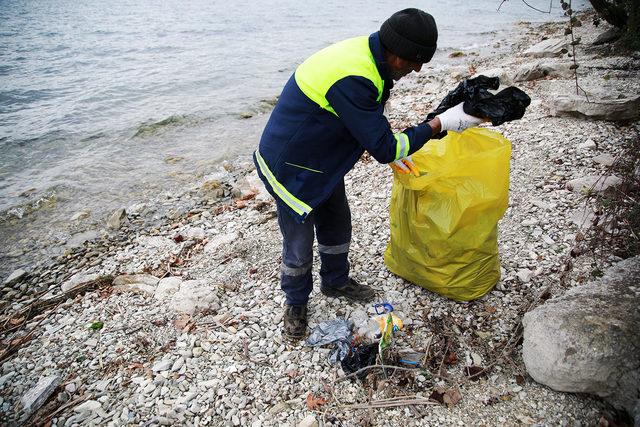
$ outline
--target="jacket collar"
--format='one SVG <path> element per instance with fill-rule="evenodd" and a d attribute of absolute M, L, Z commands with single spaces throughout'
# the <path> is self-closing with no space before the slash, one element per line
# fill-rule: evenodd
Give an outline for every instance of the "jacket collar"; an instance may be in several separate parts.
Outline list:
<path fill-rule="evenodd" d="M 383 79 L 385 83 L 385 87 L 391 88 L 393 85 L 393 81 L 389 75 L 388 66 L 386 62 L 384 57 L 382 44 L 380 40 L 379 32 L 375 32 L 369 36 L 369 46 L 376 64 L 376 66 L 380 75 Z"/>

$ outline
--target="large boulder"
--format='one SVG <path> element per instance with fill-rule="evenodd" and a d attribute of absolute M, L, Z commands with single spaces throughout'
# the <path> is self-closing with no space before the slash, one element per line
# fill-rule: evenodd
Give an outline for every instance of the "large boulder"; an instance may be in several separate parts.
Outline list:
<path fill-rule="evenodd" d="M 564 95 L 560 94 L 553 97 L 550 107 L 552 115 L 557 116 L 568 116 L 583 117 L 600 120 L 617 121 L 621 121 L 634 120 L 640 118 L 640 95 L 627 96 L 621 95 L 617 96 L 611 95 L 590 95 L 588 100 L 583 96 L 573 94 L 569 95 Z"/>
<path fill-rule="evenodd" d="M 481 69 L 476 72 L 473 77 L 478 77 L 476 76 L 483 75 L 489 77 L 498 77 L 501 85 L 509 85 L 513 83 L 512 72 L 508 69 L 504 67 L 497 67 L 499 68 Z M 435 87 L 433 91 L 437 90 Z"/>
<path fill-rule="evenodd" d="M 107 227 L 111 229 L 119 229 L 127 217 L 126 211 L 123 207 L 115 211 L 108 217 L 107 222 Z"/>
<path fill-rule="evenodd" d="M 113 282 L 114 288 L 115 290 L 124 291 L 130 291 L 137 292 L 151 296 L 155 294 L 158 283 L 161 279 L 148 274 L 133 274 L 129 275 L 121 275 L 115 278 Z"/>
<path fill-rule="evenodd" d="M 523 55 L 531 57 L 540 58 L 556 57 L 566 53 L 569 45 L 566 38 L 551 38 L 540 42 L 523 52 Z"/>
<path fill-rule="evenodd" d="M 618 28 L 612 28 L 598 35 L 592 43 L 594 45 L 600 45 L 613 42 L 617 40 L 621 37 L 622 33 Z"/>
<path fill-rule="evenodd" d="M 64 292 L 68 292 L 73 290 L 88 282 L 94 281 L 100 278 L 100 274 L 96 273 L 83 272 L 79 272 L 75 274 L 61 285 L 61 290 Z"/>
<path fill-rule="evenodd" d="M 186 280 L 181 283 L 179 289 L 173 293 L 169 302 L 169 306 L 178 313 L 182 313 L 192 315 L 197 312 L 210 310 L 216 302 L 218 298 L 217 294 L 213 290 L 212 284 L 204 280 Z"/>
<path fill-rule="evenodd" d="M 565 186 L 568 190 L 579 193 L 595 193 L 602 194 L 617 187 L 622 183 L 622 179 L 614 175 L 606 176 L 590 175 L 588 176 L 574 179 L 567 182 Z"/>
<path fill-rule="evenodd" d="M 640 413 L 634 413 L 636 407 L 640 408 L 640 311 L 638 303 L 640 296 L 640 255 L 621 262 L 606 271 L 602 278 L 570 290 L 560 297 L 548 301 L 525 315 L 523 319 L 524 331 L 523 357 L 528 373 L 537 381 L 559 391 L 590 393 L 603 397 L 617 408 L 623 408 L 636 417 L 636 422 L 640 422 Z"/>
<path fill-rule="evenodd" d="M 546 77 L 561 78 L 567 78 L 571 77 L 573 73 L 568 63 L 557 63 L 536 62 L 532 63 L 524 64 L 515 69 L 511 81 L 518 82 L 534 80 Z"/>

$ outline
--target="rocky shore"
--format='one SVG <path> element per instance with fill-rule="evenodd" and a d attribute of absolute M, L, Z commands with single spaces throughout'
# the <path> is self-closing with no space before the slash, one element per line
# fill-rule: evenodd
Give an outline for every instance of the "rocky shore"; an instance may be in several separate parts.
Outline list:
<path fill-rule="evenodd" d="M 345 178 L 355 227 L 350 257 L 354 276 L 377 289 L 380 301 L 391 301 L 404 316 L 403 345 L 425 355 L 429 369 L 370 376 L 368 380 L 344 379 L 342 369 L 328 364 L 328 349 L 285 343 L 280 333 L 284 296 L 279 289 L 280 241 L 274 203 L 261 187 L 249 160 L 225 165 L 183 193 L 117 210 L 109 219 L 102 234 L 45 265 L 3 278 L 0 366 L 0 422 L 4 424 L 91 425 L 417 425 L 592 425 L 614 413 L 608 404 L 593 396 L 555 392 L 528 377 L 521 357 L 520 322 L 524 313 L 550 295 L 558 296 L 588 280 L 595 268 L 587 257 L 572 258 L 572 270 L 565 276 L 569 255 L 587 226 L 592 209 L 582 190 L 592 177 L 609 176 L 608 169 L 628 141 L 639 138 L 637 98 L 640 93 L 640 56 L 618 56 L 608 44 L 593 46 L 604 25 L 594 28 L 588 11 L 578 29 L 579 85 L 596 99 L 603 90 L 610 94 L 598 112 L 571 97 L 576 91 L 570 60 L 551 42 L 564 36 L 564 23 L 520 24 L 512 39 L 501 42 L 507 53 L 485 58 L 469 52 L 454 53 L 448 65 L 427 67 L 394 89 L 387 116 L 397 130 L 422 120 L 461 79 L 478 74 L 498 75 L 505 84 L 515 84 L 531 95 L 532 103 L 523 119 L 495 128 L 512 141 L 510 205 L 498 228 L 503 275 L 493 292 L 467 305 L 444 299 L 387 272 L 382 258 L 389 238 L 388 206 L 393 180 L 390 169 L 365 156 Z M 310 327 L 337 317 L 356 319 L 373 315 L 373 308 L 328 298 L 314 291 L 310 305 Z M 611 102 L 621 105 L 613 114 L 630 114 L 622 124 L 601 116 L 611 110 Z M 621 259 L 604 253 L 601 258 L 610 266 Z M 401 398 L 418 404 L 400 406 Z M 470 376 L 468 366 L 482 368 Z M 546 46 L 530 49 L 546 39 Z M 612 176 L 606 185 L 617 185 Z"/>

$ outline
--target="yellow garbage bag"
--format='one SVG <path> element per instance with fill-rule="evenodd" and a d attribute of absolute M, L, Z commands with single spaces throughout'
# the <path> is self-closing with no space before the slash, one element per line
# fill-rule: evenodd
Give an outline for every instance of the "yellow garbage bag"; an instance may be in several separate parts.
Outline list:
<path fill-rule="evenodd" d="M 507 209 L 508 199 L 511 142 L 498 133 L 484 128 L 472 128 L 460 133 L 450 132 L 442 140 L 431 140 L 411 157 L 420 171 L 420 177 L 395 173 L 390 208 L 390 241 L 385 253 L 385 263 L 391 272 L 411 282 L 451 299 L 462 301 L 477 299 L 492 289 L 500 277 L 500 265 L 497 241 L 497 223 Z"/>

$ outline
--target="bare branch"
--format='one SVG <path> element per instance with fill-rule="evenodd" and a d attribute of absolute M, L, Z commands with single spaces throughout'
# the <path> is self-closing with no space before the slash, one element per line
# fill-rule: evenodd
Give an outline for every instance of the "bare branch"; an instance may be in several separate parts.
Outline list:
<path fill-rule="evenodd" d="M 550 14 L 552 9 L 552 1 L 554 0 L 550 0 L 549 9 L 550 10 L 546 11 L 541 9 L 539 9 L 529 4 L 526 0 L 522 0 L 523 3 L 530 8 L 539 12 L 543 13 Z"/>

